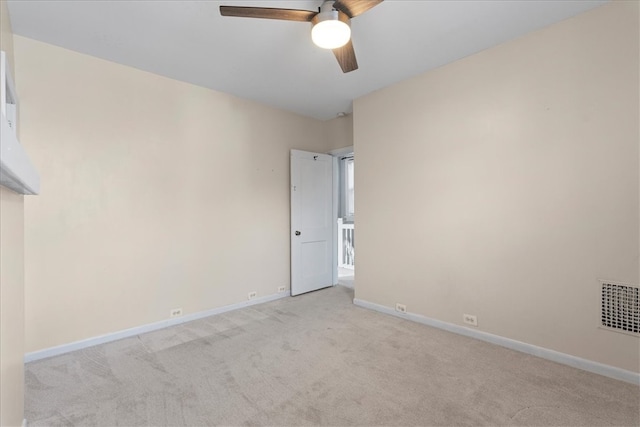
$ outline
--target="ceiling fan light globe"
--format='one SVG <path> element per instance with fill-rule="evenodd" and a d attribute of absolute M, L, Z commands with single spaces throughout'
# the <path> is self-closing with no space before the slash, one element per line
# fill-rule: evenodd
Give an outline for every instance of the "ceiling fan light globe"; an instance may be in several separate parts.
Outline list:
<path fill-rule="evenodd" d="M 338 13 L 334 11 L 335 12 L 330 12 L 330 15 L 326 17 L 320 16 L 325 14 L 323 12 L 317 16 L 321 19 L 314 20 L 312 30 L 312 41 L 318 46 L 325 49 L 335 49 L 343 46 L 349 42 L 351 35 L 350 25 L 346 22 L 338 18 Z"/>

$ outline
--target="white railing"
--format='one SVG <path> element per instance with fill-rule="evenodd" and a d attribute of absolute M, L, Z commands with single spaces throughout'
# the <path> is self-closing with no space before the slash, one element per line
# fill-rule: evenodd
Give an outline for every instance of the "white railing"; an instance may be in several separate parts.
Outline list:
<path fill-rule="evenodd" d="M 338 264 L 340 268 L 355 269 L 354 258 L 354 248 L 355 244 L 354 235 L 354 224 L 344 224 L 342 219 L 338 219 Z"/>

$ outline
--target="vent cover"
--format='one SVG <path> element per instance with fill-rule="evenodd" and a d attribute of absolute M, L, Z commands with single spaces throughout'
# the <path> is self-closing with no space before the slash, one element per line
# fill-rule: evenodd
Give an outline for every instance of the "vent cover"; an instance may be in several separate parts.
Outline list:
<path fill-rule="evenodd" d="M 640 334 L 640 288 L 626 285 L 607 283 L 603 282 L 601 291 L 602 301 L 601 323 L 603 327 L 614 329 L 618 331 L 636 334 Z"/>

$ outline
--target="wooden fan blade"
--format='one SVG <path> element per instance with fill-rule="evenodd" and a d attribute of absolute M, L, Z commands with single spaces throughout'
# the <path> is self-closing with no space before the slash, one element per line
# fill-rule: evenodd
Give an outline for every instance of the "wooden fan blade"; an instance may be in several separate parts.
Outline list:
<path fill-rule="evenodd" d="M 306 22 L 310 22 L 318 12 L 304 10 L 290 9 L 252 7 L 220 6 L 220 12 L 222 16 L 258 18 L 297 21 Z"/>
<path fill-rule="evenodd" d="M 339 48 L 332 50 L 335 56 L 342 69 L 343 73 L 348 73 L 358 69 L 358 65 L 355 54 L 355 53 L 351 39 L 349 42 L 343 46 Z"/>
<path fill-rule="evenodd" d="M 384 0 L 336 0 L 333 6 L 336 9 L 341 11 L 347 15 L 351 18 L 355 17 L 365 12 L 381 3 Z"/>

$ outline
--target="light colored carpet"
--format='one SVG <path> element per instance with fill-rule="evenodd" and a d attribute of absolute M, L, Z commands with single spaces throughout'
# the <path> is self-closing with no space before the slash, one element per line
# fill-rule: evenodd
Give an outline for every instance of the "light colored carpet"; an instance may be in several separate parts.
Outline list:
<path fill-rule="evenodd" d="M 638 387 L 478 341 L 354 306 L 352 290 L 340 286 L 293 298 L 288 298 L 28 364 L 26 368 L 26 416 L 30 425 L 125 426 L 144 425 L 297 425 L 440 425 L 453 426 L 486 425 L 555 425 L 570 426 L 639 425 L 640 392 Z"/>
<path fill-rule="evenodd" d="M 350 288 L 354 288 L 355 275 L 355 271 L 352 269 L 338 268 L 338 284 Z"/>

